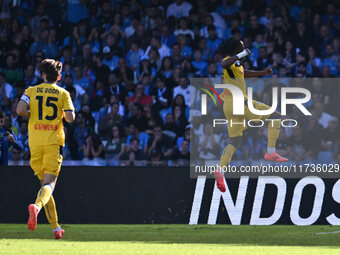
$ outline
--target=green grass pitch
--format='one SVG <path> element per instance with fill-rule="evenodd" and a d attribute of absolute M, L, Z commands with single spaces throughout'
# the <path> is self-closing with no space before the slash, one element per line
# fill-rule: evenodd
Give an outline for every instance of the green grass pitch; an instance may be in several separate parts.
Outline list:
<path fill-rule="evenodd" d="M 15 254 L 25 255 L 54 254 L 70 255 L 87 254 L 91 255 L 120 254 L 126 255 L 145 254 L 180 254 L 204 255 L 227 254 L 245 255 L 249 254 L 262 255 L 273 254 L 277 255 L 284 254 L 304 254 L 309 255 L 318 254 L 340 254 L 340 227 L 332 226 L 310 226 L 306 227 L 294 226 L 241 226 L 219 225 L 214 226 L 204 225 L 189 226 L 185 225 L 63 225 L 66 233 L 62 240 L 54 240 L 51 230 L 49 225 L 39 224 L 34 232 L 30 232 L 25 224 L 0 224 L 0 254 L 10 255 Z"/>

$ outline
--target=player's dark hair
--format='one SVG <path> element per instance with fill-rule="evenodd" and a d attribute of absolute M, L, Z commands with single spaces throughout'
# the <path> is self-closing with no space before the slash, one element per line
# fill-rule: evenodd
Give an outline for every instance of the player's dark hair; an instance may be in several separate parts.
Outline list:
<path fill-rule="evenodd" d="M 0 119 L 2 119 L 6 116 L 5 115 L 4 111 L 0 110 Z"/>
<path fill-rule="evenodd" d="M 46 80 L 49 82 L 56 82 L 58 78 L 58 77 L 61 73 L 62 69 L 63 66 L 61 62 L 56 60 L 50 59 L 44 59 L 41 63 L 40 71 L 46 74 Z"/>
<path fill-rule="evenodd" d="M 235 38 L 232 37 L 228 39 L 219 46 L 218 50 L 223 56 L 232 55 L 236 52 L 235 51 L 241 47 L 241 41 Z"/>

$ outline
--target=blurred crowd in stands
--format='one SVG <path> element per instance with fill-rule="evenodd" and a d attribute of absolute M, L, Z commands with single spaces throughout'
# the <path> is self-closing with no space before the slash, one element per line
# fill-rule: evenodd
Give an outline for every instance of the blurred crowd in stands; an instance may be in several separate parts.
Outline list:
<path fill-rule="evenodd" d="M 27 120 L 16 116 L 16 106 L 25 88 L 41 83 L 42 79 L 39 69 L 40 62 L 45 58 L 60 59 L 64 65 L 62 79 L 58 84 L 70 91 L 76 110 L 76 121 L 66 127 L 66 147 L 64 151 L 64 159 L 81 160 L 102 159 L 109 165 L 132 165 L 139 161 L 144 161 L 151 166 L 164 164 L 181 165 L 188 163 L 190 152 L 190 129 L 197 129 L 200 124 L 189 119 L 190 97 L 190 77 L 221 77 L 222 70 L 218 48 L 223 41 L 231 36 L 242 39 L 245 46 L 253 53 L 243 60 L 244 69 L 261 70 L 268 67 L 273 67 L 273 74 L 267 78 L 280 78 L 280 86 L 290 86 L 289 78 L 301 78 L 318 77 L 309 88 L 313 94 L 310 110 L 314 113 L 312 117 L 306 118 L 298 128 L 281 131 L 278 146 L 289 157 L 298 163 L 309 158 L 315 159 L 328 157 L 330 161 L 340 161 L 340 136 L 338 119 L 340 115 L 340 85 L 338 79 L 326 87 L 321 78 L 335 78 L 340 76 L 340 24 L 339 1 L 303 0 L 199 0 L 192 1 L 128 0 L 115 0 L 91 1 L 79 0 L 5 0 L 0 2 L 0 108 L 6 112 L 5 127 L 12 130 L 18 135 L 25 147 L 24 153 L 20 153 L 13 148 L 10 156 L 13 161 L 30 159 L 27 138 Z M 265 129 L 248 129 L 241 149 L 236 154 L 237 159 L 261 159 L 266 146 Z M 259 101 L 267 102 L 270 94 L 267 84 L 255 81 L 252 85 Z M 196 134 L 210 134 L 211 139 L 222 148 L 220 139 L 227 140 L 226 128 L 214 135 L 208 126 Z"/>

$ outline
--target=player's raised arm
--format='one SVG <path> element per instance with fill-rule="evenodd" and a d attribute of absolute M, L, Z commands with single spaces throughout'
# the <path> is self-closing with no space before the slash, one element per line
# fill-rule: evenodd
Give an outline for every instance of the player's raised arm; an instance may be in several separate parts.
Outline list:
<path fill-rule="evenodd" d="M 244 77 L 247 78 L 252 78 L 259 77 L 272 74 L 272 68 L 267 68 L 261 71 L 246 70 L 245 68 L 244 72 Z"/>
<path fill-rule="evenodd" d="M 251 53 L 249 49 L 244 49 L 243 51 L 234 56 L 227 58 L 222 61 L 222 67 L 224 68 L 228 68 L 232 65 L 238 60 L 250 54 Z"/>
<path fill-rule="evenodd" d="M 234 38 L 230 38 L 224 42 L 219 48 L 219 52 L 224 56 L 228 56 L 227 57 L 223 59 L 221 64 L 224 69 L 228 68 L 232 65 L 238 60 L 244 57 L 245 57 L 251 53 L 249 49 L 245 49 L 244 46 L 243 42 Z"/>

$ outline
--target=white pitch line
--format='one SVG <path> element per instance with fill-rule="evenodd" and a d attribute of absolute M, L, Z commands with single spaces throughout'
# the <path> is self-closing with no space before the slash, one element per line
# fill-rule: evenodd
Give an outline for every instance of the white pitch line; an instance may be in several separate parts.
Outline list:
<path fill-rule="evenodd" d="M 332 232 L 319 232 L 315 234 L 336 234 L 340 233 L 340 231 L 334 231 Z"/>

